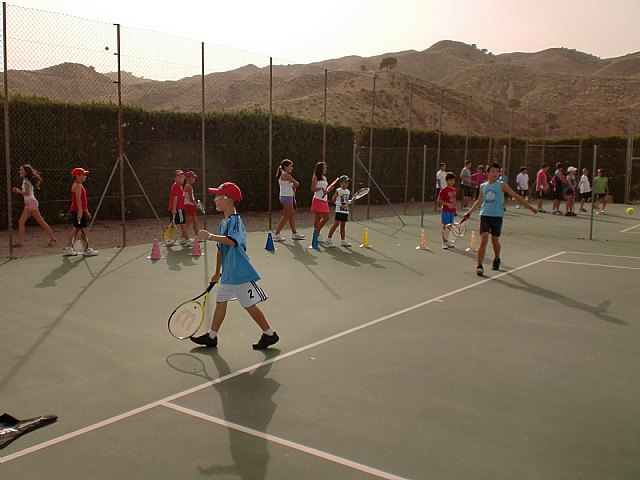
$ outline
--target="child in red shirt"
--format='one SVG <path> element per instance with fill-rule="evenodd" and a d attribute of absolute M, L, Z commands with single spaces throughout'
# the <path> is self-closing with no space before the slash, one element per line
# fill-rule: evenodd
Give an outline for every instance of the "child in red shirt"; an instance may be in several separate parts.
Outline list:
<path fill-rule="evenodd" d="M 188 238 L 188 233 L 184 200 L 184 193 L 183 186 L 185 175 L 182 170 L 176 170 L 174 173 L 174 183 L 172 183 L 169 204 L 169 210 L 171 213 L 172 222 L 176 225 L 180 225 L 181 231 L 181 237 L 178 241 L 178 244 L 185 245 L 189 239 Z"/>
<path fill-rule="evenodd" d="M 453 243 L 449 241 L 449 235 L 450 231 L 446 226 L 455 223 L 456 205 L 456 189 L 453 187 L 455 183 L 456 179 L 455 175 L 448 171 L 445 177 L 446 185 L 439 193 L 438 200 L 441 206 L 442 235 L 443 241 L 442 248 L 445 249 L 453 248 Z"/>

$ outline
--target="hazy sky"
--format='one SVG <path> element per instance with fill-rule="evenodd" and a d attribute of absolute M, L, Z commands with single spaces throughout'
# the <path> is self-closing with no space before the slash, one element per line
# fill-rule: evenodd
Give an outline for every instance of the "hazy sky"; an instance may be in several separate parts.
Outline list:
<path fill-rule="evenodd" d="M 411 49 L 423 50 L 439 40 L 447 39 L 473 43 L 494 53 L 518 51 L 537 51 L 552 47 L 572 48 L 606 58 L 640 51 L 640 34 L 636 31 L 640 18 L 640 0 L 360 0 L 325 0 L 321 1 L 289 0 L 184 0 L 177 2 L 138 0 L 17 0 L 8 4 L 62 13 L 94 20 L 169 33 L 197 40 L 297 62 L 306 63 L 351 55 L 367 56 Z"/>

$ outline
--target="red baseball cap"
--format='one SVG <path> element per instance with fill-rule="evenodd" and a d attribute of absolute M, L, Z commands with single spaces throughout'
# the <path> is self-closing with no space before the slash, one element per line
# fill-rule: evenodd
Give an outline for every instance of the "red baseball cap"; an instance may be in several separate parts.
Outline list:
<path fill-rule="evenodd" d="M 77 167 L 72 170 L 71 175 L 74 177 L 80 175 L 86 175 L 90 173 L 88 170 L 84 170 L 83 168 Z"/>
<path fill-rule="evenodd" d="M 238 202 L 242 200 L 242 195 L 241 191 L 237 185 L 231 182 L 225 182 L 217 188 L 208 188 L 208 191 L 214 195 L 224 195 Z"/>
<path fill-rule="evenodd" d="M 181 170 L 179 169 L 174 171 L 174 177 L 181 175 L 184 175 L 184 172 Z"/>
<path fill-rule="evenodd" d="M 190 178 L 190 177 L 197 178 L 197 174 L 194 172 L 192 171 L 188 171 L 184 173 L 185 177 Z"/>

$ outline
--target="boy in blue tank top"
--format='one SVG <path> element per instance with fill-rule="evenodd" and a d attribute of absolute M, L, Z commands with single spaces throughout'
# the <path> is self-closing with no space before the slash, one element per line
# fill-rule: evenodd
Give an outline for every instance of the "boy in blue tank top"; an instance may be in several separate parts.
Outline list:
<path fill-rule="evenodd" d="M 206 333 L 197 337 L 190 337 L 192 342 L 208 347 L 217 347 L 218 340 L 217 335 L 226 315 L 228 301 L 237 299 L 242 307 L 246 310 L 261 329 L 263 333 L 258 342 L 252 345 L 254 349 L 265 349 L 278 342 L 279 338 L 276 332 L 272 330 L 263 313 L 258 307 L 258 303 L 267 299 L 267 295 L 256 283 L 260 278 L 258 274 L 253 267 L 246 252 L 246 231 L 242 220 L 236 211 L 236 204 L 242 200 L 242 193 L 235 183 L 227 182 L 216 188 L 208 188 L 209 192 L 215 195 L 214 199 L 216 210 L 223 213 L 224 217 L 220 223 L 218 236 L 203 229 L 198 232 L 198 236 L 206 240 L 217 242 L 217 259 L 215 272 L 210 281 L 218 284 L 216 306 L 213 316 L 211 329 Z"/>
<path fill-rule="evenodd" d="M 478 199 L 463 217 L 463 221 L 468 219 L 473 211 L 480 207 L 480 235 L 481 239 L 477 254 L 477 265 L 476 274 L 481 277 L 484 273 L 483 262 L 486 251 L 489 235 L 491 235 L 494 257 L 492 269 L 499 270 L 501 262 L 500 255 L 501 251 L 500 238 L 504 214 L 504 201 L 505 193 L 512 197 L 520 204 L 526 205 L 532 213 L 536 214 L 538 209 L 528 204 L 526 200 L 511 189 L 507 183 L 497 181 L 502 167 L 496 161 L 488 167 L 488 180 L 481 185 Z"/>

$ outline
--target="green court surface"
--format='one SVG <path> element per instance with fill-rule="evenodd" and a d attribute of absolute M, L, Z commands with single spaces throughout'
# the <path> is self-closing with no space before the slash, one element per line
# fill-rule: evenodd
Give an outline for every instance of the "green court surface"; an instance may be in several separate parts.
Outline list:
<path fill-rule="evenodd" d="M 261 333 L 238 304 L 231 302 L 217 349 L 204 349 L 169 336 L 165 320 L 176 304 L 202 291 L 214 269 L 215 249 L 211 242 L 204 246 L 205 255 L 196 259 L 183 247 L 162 248 L 164 260 L 149 261 L 151 244 L 108 250 L 93 258 L 46 256 L 4 262 L 0 267 L 3 289 L 0 364 L 0 410 L 22 419 L 47 414 L 59 415 L 58 422 L 22 436 L 0 452 L 0 471 L 5 479 L 228 479 L 560 479 L 640 479 L 640 333 L 636 297 L 640 279 L 640 228 L 635 217 L 626 217 L 621 206 L 596 222 L 595 241 L 585 240 L 585 220 L 509 211 L 505 220 L 501 272 L 487 268 L 483 279 L 475 275 L 475 253 L 467 251 L 469 233 L 450 252 L 440 249 L 439 216 L 426 216 L 427 250 L 418 250 L 420 217 L 387 218 L 346 224 L 353 248 L 309 249 L 310 241 L 278 243 L 275 255 L 265 251 L 266 232 L 249 232 L 247 249 L 270 299 L 261 307 L 282 341 L 265 352 L 250 349 Z M 372 248 L 359 248 L 366 227 Z M 469 220 L 469 230 L 478 230 L 476 218 Z"/>

